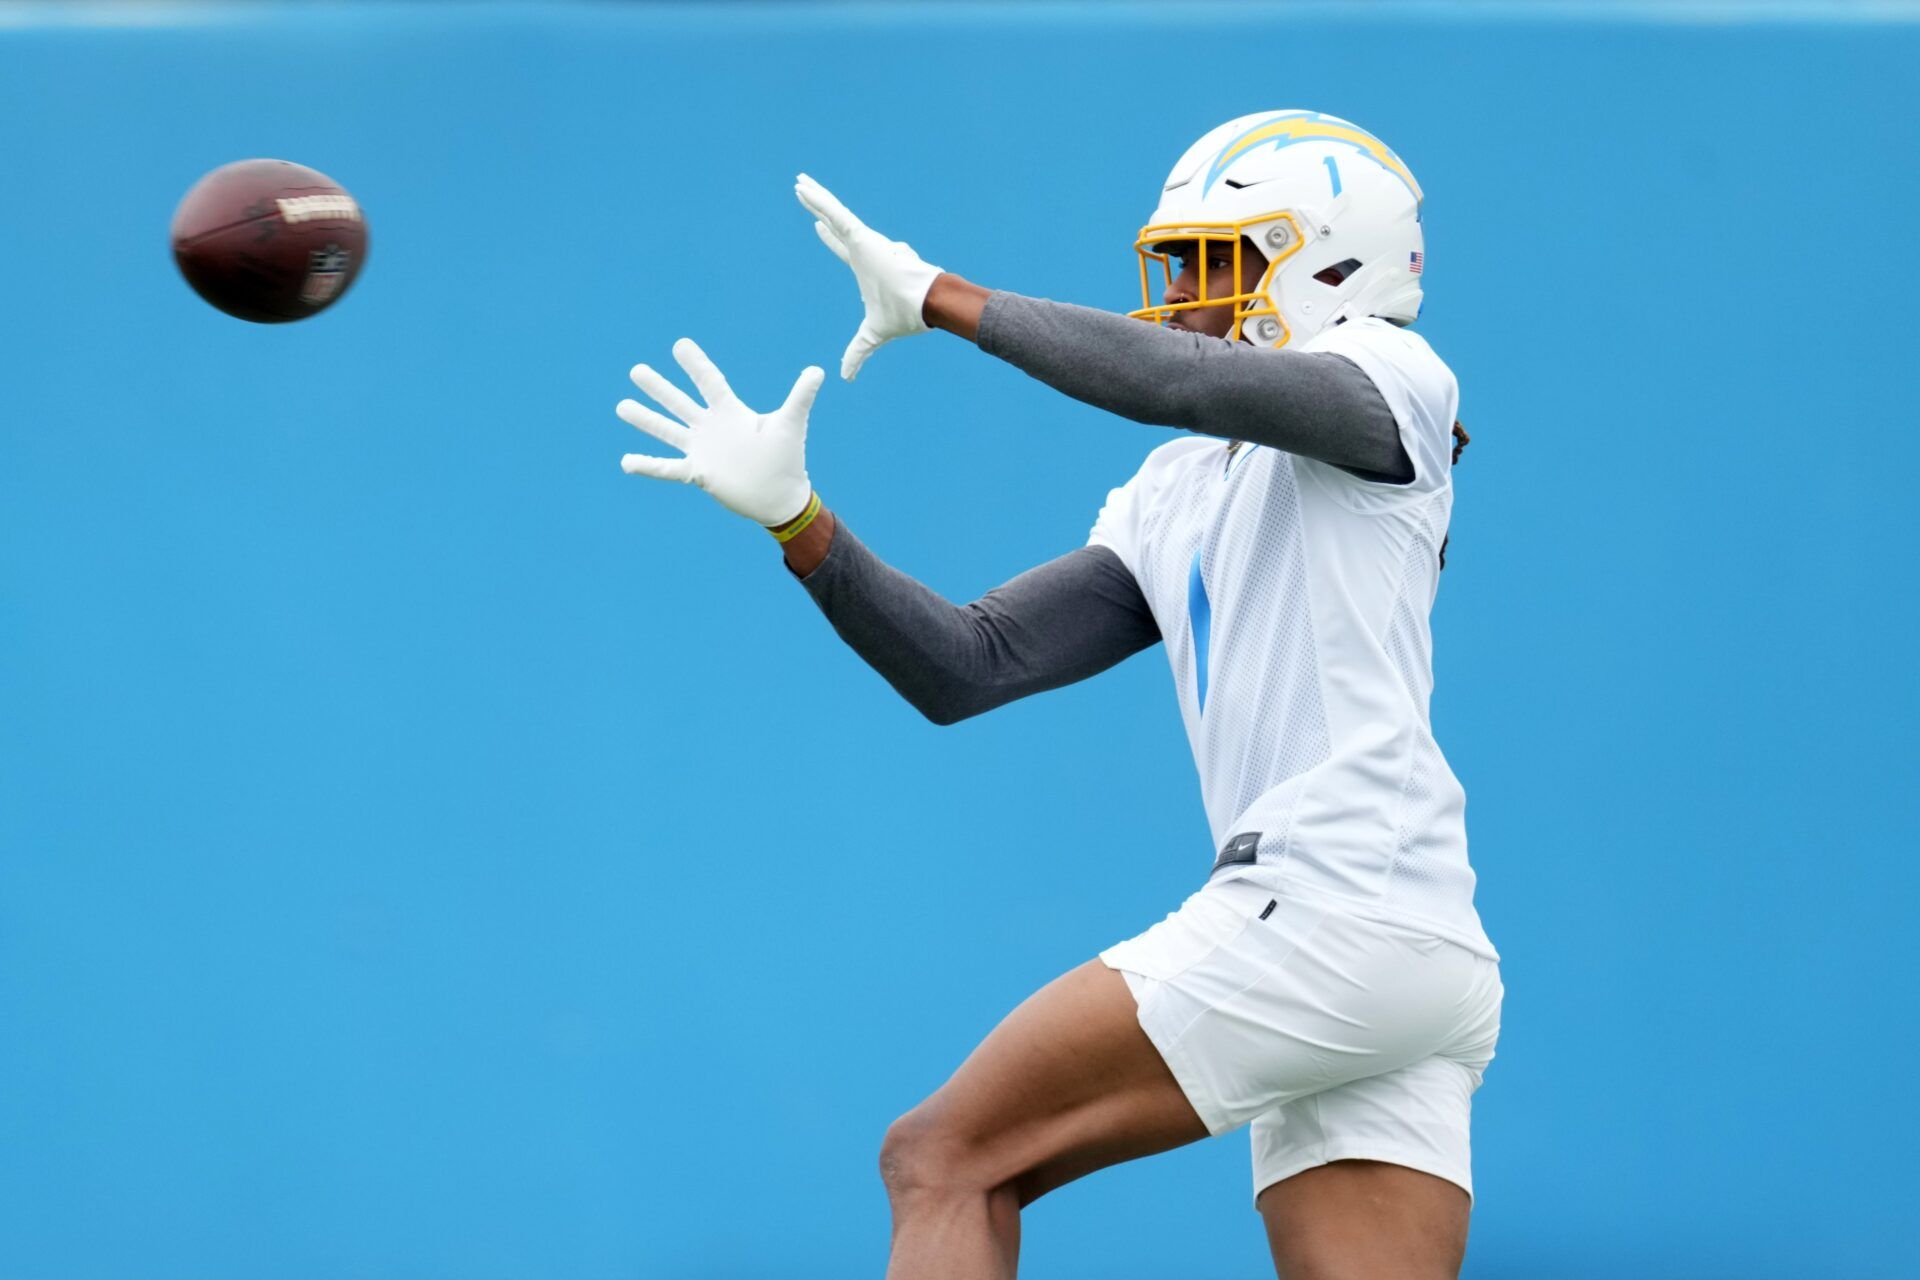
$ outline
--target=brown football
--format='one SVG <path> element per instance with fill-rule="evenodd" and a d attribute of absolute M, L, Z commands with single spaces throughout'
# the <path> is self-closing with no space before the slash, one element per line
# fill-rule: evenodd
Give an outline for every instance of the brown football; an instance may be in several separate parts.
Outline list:
<path fill-rule="evenodd" d="M 358 203 L 336 182 L 313 169 L 278 159 L 250 159 L 227 164 L 207 174 L 188 191 L 175 213 L 171 229 L 174 258 L 185 279 L 204 300 L 228 314 L 253 322 L 277 323 L 304 319 L 323 310 L 345 294 L 364 264 L 368 246 L 367 224 Z"/>

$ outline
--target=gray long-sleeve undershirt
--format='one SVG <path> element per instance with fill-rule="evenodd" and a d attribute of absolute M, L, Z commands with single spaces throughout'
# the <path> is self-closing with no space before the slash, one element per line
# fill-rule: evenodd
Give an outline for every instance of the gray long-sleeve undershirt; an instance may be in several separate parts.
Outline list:
<path fill-rule="evenodd" d="M 1351 361 L 1335 353 L 1267 349 L 1147 323 L 1084 307 L 995 291 L 984 307 L 976 337 L 980 348 L 1070 396 L 1132 420 L 1265 445 L 1341 467 L 1367 478 L 1404 483 L 1414 475 L 1391 410 L 1367 374 Z"/>
<path fill-rule="evenodd" d="M 956 606 L 922 583 L 882 562 L 838 520 L 825 559 L 801 582 L 843 639 L 917 709 L 937 724 L 949 724 L 1022 697 L 1085 679 L 1158 641 L 1160 633 L 1137 583 L 1111 549 L 1086 546 L 1022 574 L 966 606 Z"/>
<path fill-rule="evenodd" d="M 982 313 L 979 346 L 1069 395 L 1131 419 L 1268 445 L 1375 478 L 1403 482 L 1414 474 L 1390 410 L 1366 373 L 1339 355 L 1266 350 L 1148 324 L 1081 307 L 995 292 Z M 827 555 L 802 584 L 843 639 L 915 707 L 935 723 L 949 724 L 1019 698 L 1090 677 L 1159 640 L 1158 627 L 1138 583 L 1110 548 L 1086 546 L 1029 571 L 962 607 L 884 563 L 838 522 Z"/>

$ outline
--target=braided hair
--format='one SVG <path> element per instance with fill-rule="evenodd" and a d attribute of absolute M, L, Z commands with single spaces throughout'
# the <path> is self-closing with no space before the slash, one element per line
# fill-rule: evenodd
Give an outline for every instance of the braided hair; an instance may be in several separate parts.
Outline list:
<path fill-rule="evenodd" d="M 1456 420 L 1452 425 L 1451 432 L 1453 440 L 1451 463 L 1456 465 L 1470 441 L 1470 437 L 1460 421 Z M 1446 553 L 1450 535 L 1443 539 L 1439 552 L 1439 566 L 1443 571 L 1446 566 Z"/>

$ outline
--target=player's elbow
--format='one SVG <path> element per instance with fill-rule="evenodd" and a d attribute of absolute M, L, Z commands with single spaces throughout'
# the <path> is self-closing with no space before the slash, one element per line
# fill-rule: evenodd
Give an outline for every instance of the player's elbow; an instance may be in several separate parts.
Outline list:
<path fill-rule="evenodd" d="M 985 712 L 998 704 L 1000 700 L 993 697 L 990 689 L 944 682 L 937 687 L 901 690 L 912 706 L 933 725 L 949 726 Z"/>
<path fill-rule="evenodd" d="M 913 705 L 932 724 L 943 727 L 953 725 L 978 714 L 987 708 L 973 706 L 951 699 L 934 700 L 916 700 Z"/>
<path fill-rule="evenodd" d="M 983 633 L 984 628 L 977 603 L 954 611 L 967 625 L 964 642 L 930 650 L 905 679 L 895 683 L 898 691 L 932 724 L 946 726 L 974 716 L 1005 702 L 989 651 L 991 647 Z"/>

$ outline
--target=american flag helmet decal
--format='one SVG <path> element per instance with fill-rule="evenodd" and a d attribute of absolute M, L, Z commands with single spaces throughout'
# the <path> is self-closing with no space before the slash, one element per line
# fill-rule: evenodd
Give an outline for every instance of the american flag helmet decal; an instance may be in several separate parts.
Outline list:
<path fill-rule="evenodd" d="M 1422 251 L 1415 250 L 1410 253 L 1410 274 L 1419 275 L 1423 273 L 1424 260 Z"/>

